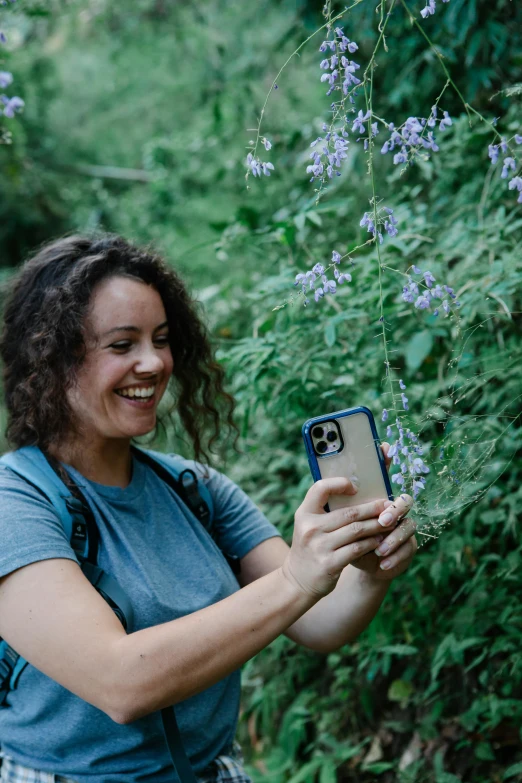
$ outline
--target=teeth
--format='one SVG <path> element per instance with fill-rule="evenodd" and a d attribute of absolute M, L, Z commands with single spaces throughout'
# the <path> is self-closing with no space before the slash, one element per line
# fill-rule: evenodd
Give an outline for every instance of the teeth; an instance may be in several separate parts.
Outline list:
<path fill-rule="evenodd" d="M 149 399 L 153 396 L 155 391 L 155 386 L 143 388 L 134 388 L 122 389 L 116 390 L 116 393 L 122 396 L 130 398 L 134 398 L 135 397 L 145 399 Z"/>

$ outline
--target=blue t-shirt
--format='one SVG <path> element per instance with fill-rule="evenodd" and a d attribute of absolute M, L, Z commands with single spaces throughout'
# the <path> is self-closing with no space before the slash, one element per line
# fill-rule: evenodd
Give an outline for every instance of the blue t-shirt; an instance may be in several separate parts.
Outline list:
<path fill-rule="evenodd" d="M 100 535 L 98 565 L 116 579 L 133 603 L 134 622 L 128 633 L 176 619 L 220 601 L 240 588 L 220 549 L 241 558 L 261 542 L 279 533 L 234 482 L 211 468 L 205 481 L 212 495 L 215 508 L 215 536 L 219 547 L 181 502 L 174 491 L 149 467 L 133 457 L 132 481 L 125 489 L 90 482 L 70 467 L 70 474 L 81 487 L 95 513 Z M 73 778 L 81 783 L 171 783 L 172 766 L 164 738 L 160 712 L 155 712 L 124 726 L 114 722 L 105 713 L 76 696 L 29 664 L 21 675 L 17 688 L 8 695 L 8 707 L 0 709 L 0 742 L 4 753 L 22 765 Z M 33 562 L 53 558 L 77 560 L 54 508 L 39 492 L 6 468 L 0 468 L 0 577 Z M 240 674 L 239 670 L 208 689 L 176 705 L 175 710 L 187 753 L 196 772 L 201 772 L 215 757 L 231 748 L 236 730 L 240 693 Z"/>

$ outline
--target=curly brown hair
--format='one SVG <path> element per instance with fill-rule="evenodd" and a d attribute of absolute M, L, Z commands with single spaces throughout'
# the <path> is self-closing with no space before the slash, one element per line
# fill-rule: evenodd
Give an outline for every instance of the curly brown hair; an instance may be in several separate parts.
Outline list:
<path fill-rule="evenodd" d="M 214 359 L 208 334 L 200 315 L 198 304 L 189 294 L 179 275 L 156 254 L 136 247 L 119 236 L 103 235 L 98 237 L 71 236 L 60 239 L 44 247 L 24 264 L 16 279 L 5 308 L 3 333 L 0 342 L 0 354 L 3 360 L 4 391 L 8 414 L 7 439 L 15 446 L 36 445 L 45 450 L 50 446 L 60 444 L 74 428 L 73 414 L 64 392 L 72 386 L 85 355 L 85 322 L 94 287 L 104 279 L 119 275 L 132 276 L 156 288 L 163 302 L 170 330 L 170 346 L 175 364 L 171 382 L 175 396 L 175 409 L 192 443 L 196 459 L 210 460 L 209 454 L 220 433 L 220 425 L 223 417 L 229 433 L 236 430 L 232 417 L 235 401 L 224 389 L 224 370 Z"/>

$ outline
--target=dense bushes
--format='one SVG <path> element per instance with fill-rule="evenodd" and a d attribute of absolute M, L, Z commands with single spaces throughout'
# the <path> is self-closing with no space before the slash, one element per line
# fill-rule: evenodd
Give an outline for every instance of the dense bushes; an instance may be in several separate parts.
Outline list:
<path fill-rule="evenodd" d="M 28 109 L 13 128 L 14 146 L 0 149 L 3 266 L 15 266 L 27 247 L 66 229 L 103 226 L 141 241 L 154 241 L 187 274 L 203 300 L 236 396 L 244 453 L 229 459 L 229 469 L 290 540 L 293 514 L 311 480 L 300 438 L 301 422 L 312 415 L 364 403 L 377 415 L 382 407 L 383 357 L 378 305 L 381 294 L 373 245 L 353 255 L 352 283 L 317 305 L 274 308 L 290 296 L 295 273 L 329 257 L 333 248 L 346 252 L 366 238 L 358 223 L 370 197 L 362 152 L 352 153 L 328 197 L 316 204 L 304 170 L 310 142 L 320 130 L 326 102 L 317 78 L 317 47 L 313 41 L 283 74 L 268 109 L 264 130 L 273 142 L 274 175 L 245 189 L 243 149 L 272 78 L 296 45 L 322 23 L 316 3 L 278 3 L 202 2 L 196 6 L 138 0 L 131 4 L 55 4 L 50 13 L 23 19 L 24 46 L 12 52 Z M 446 106 L 455 119 L 437 156 L 402 175 L 380 156 L 376 164 L 379 196 L 395 208 L 400 233 L 383 244 L 383 269 L 382 292 L 392 363 L 407 384 L 412 420 L 428 449 L 432 469 L 424 505 L 419 512 L 421 549 L 411 570 L 394 584 L 379 616 L 356 643 L 326 658 L 297 648 L 281 638 L 246 667 L 243 736 L 255 775 L 275 781 L 471 781 L 475 783 L 515 779 L 520 760 L 522 707 L 520 535 L 518 529 L 522 469 L 520 424 L 521 208 L 487 158 L 490 131 L 477 120 L 471 129 L 458 101 L 448 93 Z M 484 112 L 500 116 L 502 133 L 521 132 L 520 97 L 494 94 L 521 80 L 521 10 L 515 3 L 453 0 L 425 23 L 466 99 Z M 404 116 L 430 107 L 445 82 L 435 58 L 398 8 L 386 36 L 391 55 L 376 68 L 376 92 L 383 112 Z M 449 282 L 463 303 L 457 319 L 438 319 L 401 301 L 401 276 L 414 263 Z M 364 0 L 345 24 L 360 43 L 362 59 L 372 53 L 375 1 Z"/>

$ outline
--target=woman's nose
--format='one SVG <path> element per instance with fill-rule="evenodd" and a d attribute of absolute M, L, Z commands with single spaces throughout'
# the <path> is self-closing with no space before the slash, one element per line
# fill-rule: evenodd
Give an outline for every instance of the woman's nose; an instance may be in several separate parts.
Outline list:
<path fill-rule="evenodd" d="M 165 352 L 165 348 L 159 350 L 151 346 L 143 349 L 140 353 L 136 366 L 136 371 L 140 373 L 159 373 L 164 369 L 166 356 L 164 356 Z"/>

